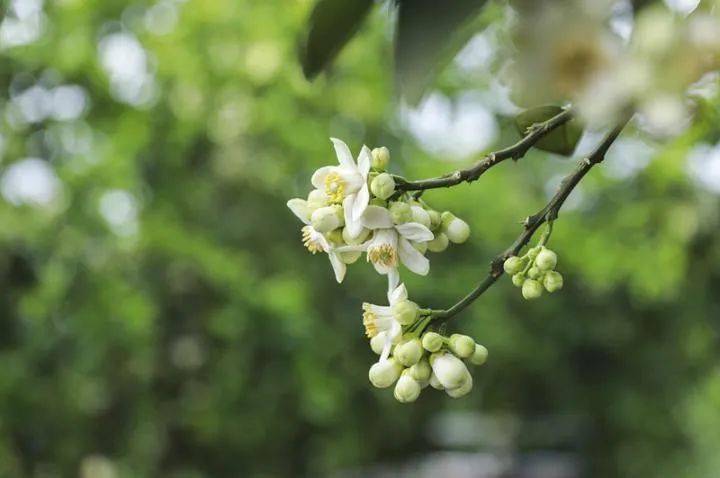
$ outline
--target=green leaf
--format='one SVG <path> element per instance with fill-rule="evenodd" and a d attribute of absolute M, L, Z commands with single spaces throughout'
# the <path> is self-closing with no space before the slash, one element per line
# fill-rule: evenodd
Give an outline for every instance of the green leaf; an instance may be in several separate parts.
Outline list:
<path fill-rule="evenodd" d="M 425 89 L 434 76 L 466 42 L 475 30 L 471 28 L 462 28 L 470 25 L 487 0 L 449 0 L 445 1 L 431 0 L 398 0 L 399 7 L 395 46 L 395 67 L 396 81 L 405 99 L 412 103 L 418 103 Z"/>
<path fill-rule="evenodd" d="M 579 141 L 583 131 L 582 127 L 576 119 L 572 119 L 554 130 L 537 142 L 534 147 L 538 149 L 566 156 L 572 155 Z M 544 122 L 561 113 L 563 108 L 553 105 L 546 105 L 532 108 L 522 112 L 515 117 L 515 123 L 519 133 L 523 135 L 527 134 L 529 128 L 536 124 Z"/>
<path fill-rule="evenodd" d="M 305 77 L 311 79 L 328 67 L 337 55 L 358 30 L 373 4 L 373 0 L 319 0 L 314 7 L 309 20 L 309 26 L 307 36 L 301 48 L 300 59 Z"/>

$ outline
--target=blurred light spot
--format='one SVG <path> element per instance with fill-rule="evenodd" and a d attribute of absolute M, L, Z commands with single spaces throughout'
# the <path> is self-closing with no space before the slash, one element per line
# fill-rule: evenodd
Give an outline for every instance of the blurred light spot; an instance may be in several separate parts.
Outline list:
<path fill-rule="evenodd" d="M 59 125 L 52 130 L 58 137 L 60 146 L 64 152 L 70 155 L 78 155 L 90 153 L 92 149 L 93 133 L 92 129 L 85 122 L 73 122 Z"/>
<path fill-rule="evenodd" d="M 643 129 L 655 135 L 668 136 L 679 134 L 686 128 L 690 120 L 690 115 L 682 100 L 678 97 L 671 95 L 658 95 L 644 102 L 639 108 L 638 125 Z"/>
<path fill-rule="evenodd" d="M 0 49 L 4 49 L 29 44 L 37 40 L 43 32 L 44 20 L 42 13 L 42 0 L 13 0 L 10 5 L 8 14 L 0 24 Z"/>
<path fill-rule="evenodd" d="M 138 226 L 137 222 L 138 210 L 137 202 L 134 196 L 125 190 L 116 189 L 105 192 L 101 197 L 99 203 L 99 211 L 101 215 L 115 233 L 121 236 L 125 236 L 134 235 L 137 231 Z"/>
<path fill-rule="evenodd" d="M 612 8 L 612 13 L 609 24 L 612 31 L 626 42 L 629 41 L 632 34 L 634 23 L 633 7 L 630 1 L 626 0 L 615 3 Z"/>
<path fill-rule="evenodd" d="M 447 155 L 455 159 L 463 159 L 490 146 L 497 136 L 498 128 L 494 117 L 481 99 L 480 95 L 470 92 L 460 95 L 455 103 L 439 92 L 433 92 L 416 108 L 403 108 L 400 113 L 402 121 L 425 150 L 434 154 Z"/>
<path fill-rule="evenodd" d="M 105 456 L 99 455 L 90 455 L 83 459 L 80 466 L 80 478 L 116 478 L 117 476 L 116 468 L 113 462 Z"/>
<path fill-rule="evenodd" d="M 608 152 L 604 161 L 602 169 L 607 176 L 618 179 L 629 179 L 635 176 L 648 165 L 655 151 L 655 149 L 643 141 L 632 138 L 621 138 L 616 141 L 613 146 Z"/>
<path fill-rule="evenodd" d="M 681 14 L 688 15 L 696 9 L 700 2 L 700 0 L 665 0 L 666 5 L 671 9 Z"/>
<path fill-rule="evenodd" d="M 19 116 L 18 119 L 23 123 L 35 123 L 42 122 L 50 114 L 52 98 L 49 91 L 42 87 L 37 85 L 26 89 L 12 98 L 12 107 Z"/>
<path fill-rule="evenodd" d="M 695 147 L 689 156 L 687 165 L 688 173 L 696 184 L 705 189 L 715 194 L 720 194 L 720 142 L 714 146 L 706 144 L 701 144 Z"/>
<path fill-rule="evenodd" d="M 578 184 L 572 191 L 563 204 L 562 209 L 565 211 L 578 210 L 583 203 L 584 199 L 583 184 Z M 550 178 L 545 184 L 545 193 L 548 200 L 556 194 L 565 176 L 564 174 L 557 174 Z"/>
<path fill-rule="evenodd" d="M 52 116 L 58 120 L 71 120 L 76 119 L 82 116 L 86 109 L 88 101 L 88 97 L 84 88 L 76 85 L 65 85 L 56 87 L 52 91 Z"/>
<path fill-rule="evenodd" d="M 172 344 L 171 355 L 171 361 L 177 368 L 187 370 L 194 370 L 200 367 L 204 361 L 204 352 L 197 338 L 193 336 L 188 335 L 179 338 Z"/>
<path fill-rule="evenodd" d="M 175 27 L 178 18 L 177 9 L 174 3 L 167 1 L 161 1 L 147 10 L 144 16 L 144 25 L 147 30 L 156 35 L 165 35 L 170 33 Z"/>
<path fill-rule="evenodd" d="M 113 33 L 106 36 L 100 41 L 99 50 L 101 63 L 110 77 L 111 94 L 118 100 L 136 106 L 147 104 L 152 100 L 155 90 L 154 78 L 149 71 L 147 54 L 138 40 L 129 33 Z"/>
<path fill-rule="evenodd" d="M 27 204 L 42 206 L 50 205 L 57 199 L 60 192 L 61 184 L 51 166 L 45 161 L 35 158 L 27 158 L 10 165 L 5 172 L 0 180 L 0 191 L 5 199 L 14 205 Z"/>
<path fill-rule="evenodd" d="M 277 73 L 282 62 L 282 53 L 278 45 L 273 42 L 258 42 L 249 46 L 246 52 L 245 61 L 245 67 L 249 76 L 258 82 L 265 82 L 272 78 Z"/>
<path fill-rule="evenodd" d="M 454 60 L 459 69 L 465 72 L 486 71 L 494 57 L 495 53 L 494 30 L 487 30 L 475 35 L 458 54 Z"/>

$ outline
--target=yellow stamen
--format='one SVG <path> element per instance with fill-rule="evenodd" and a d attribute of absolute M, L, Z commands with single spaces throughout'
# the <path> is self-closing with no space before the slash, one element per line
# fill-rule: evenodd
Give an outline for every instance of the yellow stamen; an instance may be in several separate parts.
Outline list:
<path fill-rule="evenodd" d="M 337 204 L 342 203 L 344 196 L 345 186 L 344 182 L 339 174 L 335 172 L 327 174 L 324 181 L 325 185 L 325 192 L 328 197 L 330 202 Z"/>
<path fill-rule="evenodd" d="M 369 310 L 369 304 L 365 303 L 363 306 L 363 324 L 365 328 L 365 333 L 368 338 L 371 338 L 377 335 L 378 331 L 376 321 L 377 321 L 377 317 L 374 313 Z"/>
<path fill-rule="evenodd" d="M 322 247 L 317 241 L 313 239 L 312 229 L 309 225 L 302 228 L 302 237 L 303 245 L 313 254 L 323 251 Z"/>
<path fill-rule="evenodd" d="M 389 267 L 396 267 L 398 262 L 397 251 L 391 244 L 385 243 L 374 247 L 368 250 L 368 258 L 370 262 Z"/>

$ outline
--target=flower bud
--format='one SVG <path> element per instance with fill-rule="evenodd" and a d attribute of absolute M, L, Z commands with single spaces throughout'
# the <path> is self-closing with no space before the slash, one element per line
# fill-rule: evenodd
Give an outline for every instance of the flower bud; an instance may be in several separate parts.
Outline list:
<path fill-rule="evenodd" d="M 512 275 L 522 272 L 525 266 L 525 262 L 522 258 L 515 256 L 511 256 L 506 259 L 503 265 L 504 270 L 507 274 Z"/>
<path fill-rule="evenodd" d="M 452 352 L 459 357 L 464 359 L 470 357 L 474 352 L 475 348 L 475 344 L 474 340 L 470 337 L 466 335 L 458 334 L 452 334 L 449 339 L 449 347 Z"/>
<path fill-rule="evenodd" d="M 530 300 L 538 298 L 542 295 L 543 290 L 543 286 L 537 280 L 531 279 L 526 279 L 522 286 L 522 294 L 524 298 Z"/>
<path fill-rule="evenodd" d="M 346 251 L 338 254 L 341 261 L 346 264 L 349 265 L 354 263 L 361 257 L 362 253 L 361 251 Z"/>
<path fill-rule="evenodd" d="M 412 220 L 412 212 L 410 207 L 407 203 L 399 201 L 395 201 L 390 203 L 389 210 L 392 220 L 394 224 L 401 224 L 413 221 Z"/>
<path fill-rule="evenodd" d="M 390 174 L 386 173 L 382 173 L 375 177 L 372 181 L 370 185 L 370 189 L 373 195 L 381 199 L 385 200 L 392 196 L 395 191 L 395 180 Z"/>
<path fill-rule="evenodd" d="M 334 229 L 327 233 L 326 236 L 327 239 L 337 245 L 341 244 L 343 243 L 342 230 L 340 229 Z"/>
<path fill-rule="evenodd" d="M 444 390 L 444 387 L 440 382 L 437 377 L 434 373 L 431 373 L 431 375 L 429 381 L 430 386 L 437 390 Z"/>
<path fill-rule="evenodd" d="M 431 221 L 430 229 L 432 230 L 436 230 L 437 229 L 441 226 L 442 222 L 442 218 L 441 214 L 437 211 L 433 210 L 427 210 L 429 216 Z"/>
<path fill-rule="evenodd" d="M 386 332 L 381 332 L 374 336 L 370 340 L 370 346 L 374 353 L 380 356 L 383 351 L 386 344 L 387 336 Z"/>
<path fill-rule="evenodd" d="M 452 389 L 446 389 L 446 394 L 452 398 L 459 398 L 468 394 L 472 390 L 473 384 L 473 380 L 471 375 L 468 371 L 467 374 L 464 378 L 464 380 L 460 386 Z"/>
<path fill-rule="evenodd" d="M 411 206 L 412 216 L 412 221 L 423 225 L 429 229 L 431 226 L 431 221 L 430 216 L 427 211 L 420 206 L 415 205 Z"/>
<path fill-rule="evenodd" d="M 402 300 L 392 305 L 391 309 L 394 317 L 401 325 L 410 325 L 417 319 L 419 311 L 419 307 L 416 303 L 409 300 Z"/>
<path fill-rule="evenodd" d="M 453 354 L 444 352 L 440 352 L 433 354 L 430 358 L 430 362 L 433 372 L 439 381 L 446 389 L 450 389 L 460 387 L 464 382 L 469 374 L 467 368 L 463 362 Z"/>
<path fill-rule="evenodd" d="M 432 370 L 428 361 L 426 358 L 422 358 L 421 360 L 409 368 L 410 373 L 414 379 L 421 383 L 429 380 L 432 372 Z"/>
<path fill-rule="evenodd" d="M 385 170 L 389 163 L 390 158 L 390 154 L 388 148 L 383 146 L 383 147 L 376 148 L 371 151 L 371 155 L 372 159 L 371 164 L 372 168 L 379 170 Z"/>
<path fill-rule="evenodd" d="M 488 356 L 488 352 L 487 348 L 479 344 L 475 344 L 475 348 L 470 360 L 471 363 L 478 366 L 483 365 L 486 361 Z"/>
<path fill-rule="evenodd" d="M 524 283 L 526 278 L 524 274 L 522 272 L 516 274 L 512 276 L 512 283 L 517 287 L 521 287 Z"/>
<path fill-rule="evenodd" d="M 405 369 L 402 373 L 394 389 L 394 396 L 400 403 L 407 403 L 414 402 L 419 397 L 421 390 L 421 386 Z"/>
<path fill-rule="evenodd" d="M 411 245 L 418 251 L 422 254 L 424 255 L 427 251 L 428 247 L 426 242 L 411 242 Z"/>
<path fill-rule="evenodd" d="M 465 242 L 468 238 L 470 234 L 470 228 L 468 224 L 464 221 L 458 218 L 455 218 L 446 225 L 445 229 L 445 233 L 450 241 L 456 244 L 460 244 Z"/>
<path fill-rule="evenodd" d="M 380 207 L 385 208 L 389 207 L 387 201 L 376 197 L 377 198 L 373 198 L 369 201 L 369 205 L 377 206 Z"/>
<path fill-rule="evenodd" d="M 447 249 L 449 243 L 448 238 L 446 234 L 442 232 L 437 232 L 432 240 L 427 242 L 427 247 L 429 251 L 434 252 L 441 252 Z"/>
<path fill-rule="evenodd" d="M 389 359 L 373 364 L 369 370 L 369 380 L 376 388 L 386 388 L 392 385 L 399 377 L 402 371 L 402 367 L 392 356 Z"/>
<path fill-rule="evenodd" d="M 313 228 L 317 231 L 322 233 L 326 233 L 344 225 L 344 220 L 342 207 L 338 205 L 331 206 L 322 207 L 314 211 L 311 216 L 311 223 Z"/>
<path fill-rule="evenodd" d="M 556 267 L 557 261 L 557 254 L 549 249 L 543 247 L 537 256 L 535 260 L 535 264 L 540 270 L 547 271 L 552 270 Z"/>
<path fill-rule="evenodd" d="M 310 192 L 307 199 L 307 203 L 309 208 L 313 211 L 321 207 L 327 206 L 329 203 L 329 199 L 327 195 L 324 191 L 319 189 L 315 189 Z"/>
<path fill-rule="evenodd" d="M 531 266 L 527 273 L 527 277 L 531 279 L 537 279 L 541 276 L 542 272 L 538 267 L 534 266 Z"/>
<path fill-rule="evenodd" d="M 423 348 L 429 352 L 435 352 L 439 351 L 442 347 L 444 342 L 444 338 L 440 334 L 433 332 L 426 332 L 422 337 L 422 344 Z"/>
<path fill-rule="evenodd" d="M 550 271 L 546 273 L 543 282 L 543 284 L 546 290 L 551 293 L 556 291 L 562 289 L 564 282 L 563 276 L 559 273 L 555 271 Z"/>
<path fill-rule="evenodd" d="M 441 215 L 441 225 L 443 229 L 447 229 L 449 223 L 455 219 L 457 219 L 455 215 L 448 211 L 444 211 Z"/>
<path fill-rule="evenodd" d="M 367 228 L 363 228 L 359 234 L 355 237 L 351 237 L 349 234 L 348 227 L 342 229 L 342 239 L 346 244 L 351 245 L 357 245 L 362 244 L 366 240 L 369 235 L 371 231 Z"/>
<path fill-rule="evenodd" d="M 393 355 L 401 364 L 407 367 L 410 367 L 416 364 L 422 358 L 423 350 L 420 339 L 414 338 L 409 340 L 402 342 L 396 346 Z"/>

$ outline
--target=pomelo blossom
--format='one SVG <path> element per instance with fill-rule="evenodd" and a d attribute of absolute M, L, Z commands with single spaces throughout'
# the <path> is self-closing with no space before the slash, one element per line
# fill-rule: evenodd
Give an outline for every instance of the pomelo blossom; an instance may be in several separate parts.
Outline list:
<path fill-rule="evenodd" d="M 380 361 L 386 360 L 389 356 L 392 345 L 402 334 L 402 324 L 397 320 L 393 311 L 393 306 L 408 300 L 408 295 L 407 290 L 404 284 L 400 284 L 388 293 L 389 306 L 383 306 L 367 303 L 363 303 L 363 323 L 367 337 L 371 339 L 377 336 L 383 337 L 384 343 Z"/>
<path fill-rule="evenodd" d="M 342 204 L 345 217 L 345 226 L 350 237 L 357 237 L 362 231 L 362 225 L 361 218 L 368 205 L 370 197 L 368 185 L 368 176 L 371 164 L 371 152 L 367 147 L 363 146 L 356 163 L 346 143 L 336 138 L 331 138 L 337 155 L 339 166 L 327 166 L 319 168 L 313 175 L 311 181 L 314 187 L 325 192 L 330 202 L 336 204 Z"/>

